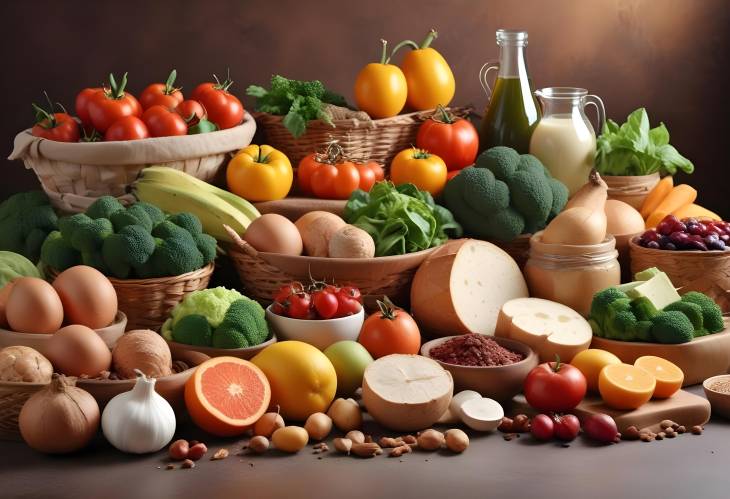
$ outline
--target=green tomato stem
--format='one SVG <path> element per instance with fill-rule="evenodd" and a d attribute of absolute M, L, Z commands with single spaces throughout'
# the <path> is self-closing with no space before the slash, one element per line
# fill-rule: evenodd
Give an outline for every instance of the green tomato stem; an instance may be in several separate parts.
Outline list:
<path fill-rule="evenodd" d="M 176 79 L 177 73 L 174 68 L 170 73 L 166 81 L 165 85 L 164 94 L 169 95 L 180 89 L 174 87 L 174 83 Z"/>
<path fill-rule="evenodd" d="M 388 296 L 384 296 L 383 300 L 377 300 L 377 304 L 380 310 L 381 315 L 380 319 L 395 320 L 397 313 L 397 309 Z"/>
<path fill-rule="evenodd" d="M 438 37 L 438 33 L 435 29 L 431 29 L 424 41 L 422 43 L 419 48 L 424 49 L 429 47 L 433 41 L 435 39 Z"/>
<path fill-rule="evenodd" d="M 429 152 L 423 149 L 415 149 L 413 156 L 414 159 L 426 159 L 430 157 L 431 155 Z"/>
<path fill-rule="evenodd" d="M 556 360 L 555 365 L 552 369 L 554 373 L 558 373 L 560 370 L 562 366 L 560 358 L 558 354 L 556 354 Z"/>
<path fill-rule="evenodd" d="M 417 43 L 411 40 L 404 40 L 395 46 L 391 52 L 390 56 L 386 59 L 385 63 L 388 63 L 396 53 L 400 49 L 405 46 L 409 46 L 413 48 L 415 50 L 419 49 L 419 47 Z"/>

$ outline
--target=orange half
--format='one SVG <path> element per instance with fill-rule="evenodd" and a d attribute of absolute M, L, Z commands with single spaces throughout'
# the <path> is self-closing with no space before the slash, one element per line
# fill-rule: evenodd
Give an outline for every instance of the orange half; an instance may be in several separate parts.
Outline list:
<path fill-rule="evenodd" d="M 205 431 L 218 436 L 232 436 L 241 434 L 253 425 L 265 412 L 269 405 L 271 397 L 270 385 L 263 371 L 249 361 L 233 357 L 224 356 L 210 359 L 199 365 L 185 385 L 185 403 L 193 422 Z"/>
<path fill-rule="evenodd" d="M 627 364 L 608 364 L 600 371 L 598 385 L 599 391 L 605 403 L 612 408 L 623 410 L 631 410 L 636 409 L 650 400 L 656 387 L 656 380 L 652 374 L 644 369 Z"/>
<path fill-rule="evenodd" d="M 654 375 L 656 382 L 656 387 L 653 396 L 655 398 L 668 398 L 675 394 L 682 386 L 684 379 L 684 373 L 677 365 L 663 358 L 655 356 L 642 356 L 637 359 L 634 364 L 637 367 L 644 369 Z"/>

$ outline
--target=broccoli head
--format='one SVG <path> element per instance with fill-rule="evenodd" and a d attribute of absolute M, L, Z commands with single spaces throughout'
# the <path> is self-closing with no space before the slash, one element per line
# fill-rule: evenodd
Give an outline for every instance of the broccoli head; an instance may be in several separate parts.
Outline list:
<path fill-rule="evenodd" d="M 155 251 L 157 243 L 144 227 L 137 225 L 127 225 L 121 231 L 106 238 L 102 246 L 102 256 L 104 262 L 114 276 L 124 279 L 128 277 L 132 266 L 139 266 L 148 261 Z"/>
<path fill-rule="evenodd" d="M 528 220 L 532 223 L 544 223 L 547 219 L 549 214 L 553 208 L 552 190 L 543 172 L 538 172 L 534 170 L 518 170 L 508 181 L 511 197 L 511 202 L 520 213 Z"/>
<path fill-rule="evenodd" d="M 654 339 L 660 343 L 671 344 L 685 343 L 691 341 L 693 337 L 694 327 L 686 315 L 678 311 L 662 311 L 651 320 L 652 324 L 651 333 Z"/>
<path fill-rule="evenodd" d="M 514 149 L 503 146 L 498 146 L 489 149 L 480 154 L 476 160 L 475 165 L 478 168 L 485 168 L 490 170 L 496 178 L 504 182 L 511 178 L 516 171 L 520 161 L 520 155 Z"/>
<path fill-rule="evenodd" d="M 81 264 L 95 268 L 107 276 L 110 272 L 107 266 L 104 261 L 101 250 L 93 250 L 95 251 L 83 252 L 81 254 Z"/>
<path fill-rule="evenodd" d="M 631 303 L 632 310 L 634 314 L 639 320 L 644 321 L 648 321 L 652 318 L 657 315 L 658 311 L 652 302 L 648 298 L 644 296 L 639 297 L 634 299 Z"/>
<path fill-rule="evenodd" d="M 697 304 L 701 307 L 703 319 L 703 328 L 709 333 L 717 333 L 725 328 L 721 309 L 710 297 L 702 293 L 694 291 L 690 291 L 681 296 L 681 301 Z"/>
<path fill-rule="evenodd" d="M 163 240 L 156 248 L 151 258 L 154 265 L 162 275 L 168 275 L 173 276 L 187 273 L 198 269 L 204 266 L 204 259 L 188 232 L 189 240 L 175 236 Z"/>
<path fill-rule="evenodd" d="M 605 334 L 606 338 L 624 341 L 634 341 L 637 339 L 636 334 L 636 329 L 639 321 L 634 314 L 631 307 L 631 300 L 628 298 L 619 298 L 608 305 L 606 315 L 604 322 Z"/>
<path fill-rule="evenodd" d="M 116 232 L 118 232 L 128 225 L 139 225 L 145 228 L 149 233 L 152 229 L 152 221 L 147 213 L 143 208 L 132 205 L 123 211 L 119 211 L 111 215 L 110 219 Z"/>
<path fill-rule="evenodd" d="M 70 241 L 73 248 L 81 252 L 90 252 L 100 249 L 103 242 L 109 235 L 113 234 L 113 227 L 111 221 L 105 218 L 93 219 L 86 217 L 87 220 L 74 225 Z"/>
<path fill-rule="evenodd" d="M 197 248 L 203 256 L 204 266 L 211 262 L 216 258 L 217 250 L 217 241 L 213 236 L 203 233 L 193 235 Z"/>
<path fill-rule="evenodd" d="M 607 318 L 609 305 L 615 301 L 621 299 L 625 299 L 629 298 L 626 294 L 614 287 L 609 287 L 595 294 L 592 300 L 590 312 L 590 317 L 605 334 L 605 326 L 604 324 Z"/>
<path fill-rule="evenodd" d="M 684 314 L 689 319 L 693 326 L 694 330 L 694 336 L 701 336 L 707 334 L 703 325 L 703 315 L 701 306 L 693 302 L 679 300 L 668 305 L 662 310 L 666 312 L 671 311 L 678 311 Z"/>
<path fill-rule="evenodd" d="M 92 219 L 109 219 L 114 213 L 125 210 L 123 205 L 113 196 L 106 195 L 99 198 L 88 207 L 85 214 Z"/>
<path fill-rule="evenodd" d="M 204 315 L 192 314 L 184 317 L 177 322 L 172 329 L 172 339 L 176 342 L 190 345 L 203 346 L 210 346 L 212 342 L 212 329 L 207 319 Z"/>
<path fill-rule="evenodd" d="M 58 219 L 45 194 L 39 190 L 14 194 L 0 204 L 0 250 L 11 251 L 22 255 L 34 262 L 39 260 L 42 245 L 49 233 L 57 228 Z"/>
<path fill-rule="evenodd" d="M 187 230 L 177 225 L 170 220 L 166 220 L 158 224 L 153 228 L 152 233 L 153 236 L 164 240 L 175 237 L 182 239 L 185 239 L 191 242 L 194 242 L 191 233 Z"/>
<path fill-rule="evenodd" d="M 41 262 L 55 270 L 62 271 L 81 263 L 81 257 L 80 253 L 71 247 L 66 240 L 63 239 L 59 231 L 53 231 L 48 235 L 41 248 Z"/>
<path fill-rule="evenodd" d="M 510 197 L 509 189 L 505 183 L 496 179 L 494 175 L 489 169 L 469 167 L 462 170 L 459 176 L 462 176 L 457 183 L 462 185 L 462 195 L 465 202 L 475 211 L 485 217 L 489 217 L 499 211 L 506 209 L 509 205 Z"/>
<path fill-rule="evenodd" d="M 202 233 L 202 224 L 199 218 L 194 214 L 187 212 L 179 212 L 181 213 L 174 214 L 168 217 L 168 221 L 186 230 L 193 235 Z"/>
<path fill-rule="evenodd" d="M 158 207 L 152 204 L 144 202 L 139 201 L 132 206 L 136 206 L 135 211 L 138 209 L 143 209 L 149 217 L 151 221 L 153 226 L 165 220 L 165 215 L 163 211 Z"/>
<path fill-rule="evenodd" d="M 270 335 L 263 308 L 256 301 L 246 298 L 232 302 L 228 309 L 221 324 L 214 330 L 212 338 L 213 346 L 217 348 L 243 348 L 257 345 L 263 343 Z"/>

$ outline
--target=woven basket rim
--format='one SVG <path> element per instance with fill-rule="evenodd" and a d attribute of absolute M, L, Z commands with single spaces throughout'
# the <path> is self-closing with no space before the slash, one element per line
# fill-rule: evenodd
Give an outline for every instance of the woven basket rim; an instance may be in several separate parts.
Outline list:
<path fill-rule="evenodd" d="M 154 278 L 140 279 L 120 279 L 110 276 L 106 276 L 113 285 L 146 285 L 165 284 L 173 281 L 175 282 L 188 280 L 192 278 L 196 278 L 211 273 L 214 269 L 214 262 L 210 262 L 209 264 L 194 271 L 179 275 Z M 56 275 L 60 273 L 57 269 L 49 268 L 49 272 Z"/>
<path fill-rule="evenodd" d="M 317 257 L 305 255 L 286 255 L 279 253 L 265 252 L 261 252 L 254 250 L 255 254 L 250 254 L 235 244 L 231 244 L 228 251 L 233 251 L 265 261 L 268 255 L 277 259 L 281 258 L 289 261 L 296 262 L 323 263 L 321 264 L 336 262 L 340 264 L 365 265 L 374 265 L 384 263 L 395 262 L 416 257 L 418 255 L 426 255 L 434 251 L 437 247 L 428 248 L 417 252 L 413 252 L 400 255 L 393 255 L 369 258 L 347 258 Z"/>
<path fill-rule="evenodd" d="M 426 119 L 435 113 L 436 109 L 432 109 L 401 114 L 388 118 L 372 119 L 368 121 L 358 120 L 362 126 L 372 126 L 377 127 L 392 124 L 401 124 L 412 121 L 416 119 Z M 270 123 L 282 123 L 284 116 L 264 112 L 252 111 L 252 115 L 256 120 L 260 120 Z M 353 128 L 353 118 L 333 120 L 332 121 L 336 128 Z M 330 129 L 334 127 L 321 120 L 311 120 L 307 122 L 307 130 L 311 127 L 320 127 Z M 456 106 L 445 108 L 455 114 L 462 113 L 467 114 L 474 109 L 467 106 Z"/>
<path fill-rule="evenodd" d="M 722 257 L 730 258 L 730 250 L 709 250 L 705 251 L 697 250 L 667 250 L 647 248 L 637 243 L 641 236 L 637 235 L 628 240 L 631 249 L 648 255 L 669 257 L 667 258 L 678 257 L 707 258 Z"/>

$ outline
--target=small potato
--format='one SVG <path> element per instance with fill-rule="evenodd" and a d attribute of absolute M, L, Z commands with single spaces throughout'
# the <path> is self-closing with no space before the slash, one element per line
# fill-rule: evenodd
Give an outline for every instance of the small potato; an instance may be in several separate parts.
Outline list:
<path fill-rule="evenodd" d="M 433 429 L 427 429 L 419 434 L 417 438 L 417 444 L 419 448 L 428 451 L 434 451 L 439 449 L 445 444 L 445 438 L 443 433 Z"/>
<path fill-rule="evenodd" d="M 304 428 L 297 426 L 285 426 L 287 427 L 277 429 L 272 436 L 272 441 L 275 447 L 283 452 L 294 453 L 298 452 L 306 446 L 310 436 Z"/>
<path fill-rule="evenodd" d="M 333 420 L 335 426 L 343 432 L 347 432 L 352 430 L 359 429 L 362 425 L 362 415 L 360 407 L 355 401 L 350 399 L 338 398 L 331 405 L 326 414 Z"/>
<path fill-rule="evenodd" d="M 456 453 L 460 453 L 467 449 L 469 445 L 469 438 L 467 434 L 460 429 L 450 429 L 445 432 L 445 443 L 448 449 Z"/>
<path fill-rule="evenodd" d="M 269 448 L 270 444 L 268 439 L 263 436 L 259 435 L 251 438 L 248 444 L 247 448 L 252 452 L 258 454 L 263 454 Z"/>
<path fill-rule="evenodd" d="M 263 415 L 255 424 L 253 429 L 256 436 L 263 436 L 270 439 L 274 431 L 285 426 L 285 422 L 278 412 L 268 412 Z"/>
<path fill-rule="evenodd" d="M 333 423 L 332 419 L 324 413 L 319 412 L 310 415 L 305 422 L 304 428 L 312 439 L 320 441 L 326 438 L 330 433 L 332 429 Z"/>

